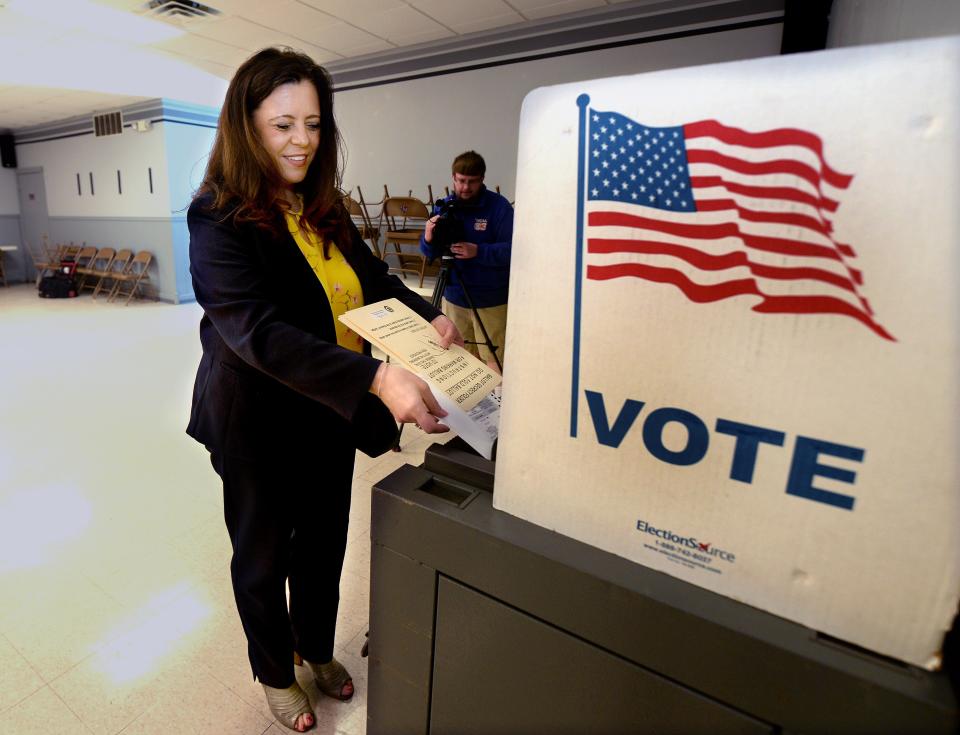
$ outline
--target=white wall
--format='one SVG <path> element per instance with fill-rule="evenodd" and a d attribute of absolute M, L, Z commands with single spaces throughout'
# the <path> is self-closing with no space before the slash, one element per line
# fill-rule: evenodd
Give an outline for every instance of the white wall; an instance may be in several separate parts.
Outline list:
<path fill-rule="evenodd" d="M 152 250 L 155 258 L 150 280 L 161 299 L 177 302 L 193 298 L 188 269 L 188 236 L 185 223 L 186 209 L 203 174 L 215 130 L 200 124 L 169 121 L 155 123 L 150 130 L 141 133 L 127 127 L 121 135 L 96 138 L 92 133 L 54 140 L 20 144 L 17 148 L 20 167 L 43 167 L 51 238 L 55 241 L 83 241 L 91 244 Z M 0 177 L 0 217 L 5 205 L 3 181 Z M 117 169 L 121 172 L 122 194 L 117 188 Z M 94 176 L 94 195 L 90 191 L 89 174 Z M 12 197 L 16 206 L 16 184 L 14 180 Z M 169 114 L 184 114 L 184 110 L 175 110 Z M 77 187 L 77 173 L 80 177 L 80 194 Z"/>
<path fill-rule="evenodd" d="M 169 177 L 169 193 L 171 225 L 170 255 L 157 267 L 163 268 L 167 282 L 176 284 L 176 294 L 173 300 L 177 302 L 194 299 L 189 268 L 189 234 L 186 223 L 186 211 L 203 178 L 216 131 L 211 128 L 193 125 L 169 123 L 165 127 L 167 158 L 167 173 Z"/>
<path fill-rule="evenodd" d="M 174 216 L 184 216 L 195 192 L 203 178 L 216 131 L 211 128 L 182 124 L 170 123 L 163 126 L 166 138 L 167 162 L 167 172 L 169 183 L 170 214 Z"/>
<path fill-rule="evenodd" d="M 0 168 L 0 216 L 7 215 L 19 215 L 19 201 L 16 169 Z"/>
<path fill-rule="evenodd" d="M 827 45 L 831 48 L 948 35 L 960 34 L 960 1 L 950 0 L 834 0 L 831 11 Z"/>
<path fill-rule="evenodd" d="M 163 124 L 143 134 L 126 128 L 122 135 L 97 137 L 92 134 L 34 143 L 17 144 L 18 165 L 23 168 L 43 167 L 46 189 L 48 213 L 52 217 L 170 217 L 170 205 Z M 152 169 L 154 193 L 150 193 L 148 168 Z M 118 192 L 117 169 L 121 171 L 122 195 Z M 94 177 L 94 195 L 90 190 L 89 173 Z M 77 173 L 80 173 L 80 194 L 77 185 Z"/>
<path fill-rule="evenodd" d="M 475 148 L 487 161 L 486 185 L 491 188 L 499 184 L 504 195 L 513 199 L 520 107 L 526 94 L 537 87 L 582 80 L 779 54 L 782 28 L 779 24 L 556 57 L 336 93 L 335 112 L 349 152 L 343 183 L 347 190 L 360 185 L 367 200 L 380 200 L 386 183 L 392 195 L 404 195 L 413 187 L 415 196 L 426 198 L 429 183 L 438 197 L 450 182 L 450 163 L 459 152 Z"/>

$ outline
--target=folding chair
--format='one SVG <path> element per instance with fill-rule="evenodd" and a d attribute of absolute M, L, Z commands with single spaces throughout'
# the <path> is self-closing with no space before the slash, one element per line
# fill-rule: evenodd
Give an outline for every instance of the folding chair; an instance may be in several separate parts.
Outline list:
<path fill-rule="evenodd" d="M 419 286 L 422 287 L 428 258 L 419 251 L 419 241 L 430 213 L 426 205 L 419 199 L 412 197 L 388 197 L 383 204 L 382 214 L 385 227 L 383 257 L 384 261 L 391 255 L 396 257 L 399 266 L 390 269 L 400 273 L 406 279 L 406 273 L 411 273 L 419 276 Z M 389 245 L 393 245 L 393 252 L 389 250 Z"/>
<path fill-rule="evenodd" d="M 377 258 L 382 260 L 382 256 L 379 245 L 379 228 L 372 225 L 365 211 L 359 202 L 348 195 L 343 197 L 344 206 L 347 212 L 357 227 L 362 239 L 367 240 Z"/>
<path fill-rule="evenodd" d="M 384 186 L 384 200 L 391 197 L 390 193 L 389 195 L 388 187 L 385 183 Z M 413 197 L 413 188 L 408 189 L 407 197 Z"/>
<path fill-rule="evenodd" d="M 122 296 L 127 296 L 124 304 L 128 305 L 131 299 L 142 286 L 143 282 L 149 280 L 148 270 L 153 258 L 151 251 L 139 251 L 133 258 L 125 271 L 113 276 L 115 282 L 112 290 L 108 298 L 111 302 Z"/>
<path fill-rule="evenodd" d="M 79 252 L 85 247 L 86 247 L 85 242 L 78 245 L 72 241 L 68 244 L 63 244 L 59 245 L 57 255 L 59 260 L 70 259 L 75 259 Z"/>
<path fill-rule="evenodd" d="M 24 240 L 23 243 L 25 249 L 37 273 L 37 281 L 39 282 L 40 275 L 42 269 L 45 269 L 46 261 L 45 257 L 40 255 L 38 252 L 28 241 Z"/>
<path fill-rule="evenodd" d="M 110 291 L 111 293 L 117 279 L 127 271 L 133 257 L 133 250 L 125 248 L 116 252 L 115 256 L 103 270 L 99 270 L 95 273 L 99 278 L 93 292 L 94 301 L 99 293 L 107 290 L 106 286 L 110 282 Z"/>
<path fill-rule="evenodd" d="M 48 262 L 52 262 L 57 259 L 62 251 L 62 247 L 59 245 L 51 245 L 47 234 L 43 233 L 41 237 L 41 245 L 43 252 L 43 256 Z"/>
<path fill-rule="evenodd" d="M 77 289 L 78 294 L 82 292 L 84 288 L 95 290 L 101 276 L 109 267 L 116 254 L 116 249 L 108 247 L 98 248 L 95 255 L 85 266 L 76 268 L 75 274 L 78 278 Z"/>
<path fill-rule="evenodd" d="M 357 187 L 357 200 L 363 212 L 367 222 L 373 230 L 378 243 L 377 253 L 382 254 L 379 245 L 380 237 L 382 233 L 382 207 L 384 199 L 374 202 L 369 202 L 365 199 L 359 184 Z"/>
<path fill-rule="evenodd" d="M 95 246 L 84 246 L 73 256 L 77 268 L 88 266 L 98 251 Z"/>
<path fill-rule="evenodd" d="M 59 269 L 61 261 L 65 259 L 70 259 L 86 244 L 78 245 L 71 241 L 69 244 L 65 243 L 58 243 L 52 246 L 49 241 L 48 237 L 45 233 L 42 237 L 42 245 L 43 249 L 46 254 L 47 262 L 56 264 L 54 269 Z"/>
<path fill-rule="evenodd" d="M 36 272 L 36 285 L 39 287 L 40 282 L 49 270 L 50 273 L 56 272 L 60 266 L 60 259 L 50 252 L 46 243 L 46 237 L 44 234 L 43 239 L 44 246 L 41 252 L 33 247 L 25 240 L 24 245 L 28 252 L 34 265 Z"/>

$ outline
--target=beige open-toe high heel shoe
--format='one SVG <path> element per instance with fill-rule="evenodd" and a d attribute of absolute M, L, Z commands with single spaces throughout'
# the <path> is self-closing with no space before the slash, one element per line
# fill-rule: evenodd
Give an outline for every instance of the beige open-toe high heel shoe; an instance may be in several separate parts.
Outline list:
<path fill-rule="evenodd" d="M 343 665 L 334 658 L 326 664 L 318 664 L 304 660 L 296 653 L 294 660 L 297 666 L 305 664 L 311 669 L 314 676 L 319 690 L 325 695 L 341 701 L 350 701 L 355 691 L 352 678 Z"/>
<path fill-rule="evenodd" d="M 316 723 L 316 718 L 306 694 L 297 682 L 285 689 L 273 688 L 261 682 L 270 709 L 277 721 L 292 730 L 299 732 L 305 732 L 313 728 Z"/>

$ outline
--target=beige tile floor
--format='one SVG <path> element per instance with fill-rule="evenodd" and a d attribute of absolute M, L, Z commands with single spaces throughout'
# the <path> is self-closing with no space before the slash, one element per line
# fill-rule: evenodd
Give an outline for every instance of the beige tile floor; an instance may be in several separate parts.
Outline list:
<path fill-rule="evenodd" d="M 40 300 L 31 284 L 0 288 L 0 731 L 4 735 L 163 735 L 194 734 L 279 735 L 290 731 L 274 721 L 251 674 L 228 579 L 229 543 L 222 520 L 219 484 L 203 449 L 184 434 L 193 375 L 200 354 L 197 331 L 201 310 L 194 304 L 133 303 L 128 307 L 90 299 Z M 357 683 L 357 695 L 347 704 L 320 696 L 312 683 L 306 688 L 317 709 L 318 733 L 364 734 L 366 727 L 367 665 L 359 656 L 368 620 L 370 487 L 402 463 L 418 464 L 433 438 L 406 426 L 402 450 L 374 460 L 358 455 L 336 651 Z"/>

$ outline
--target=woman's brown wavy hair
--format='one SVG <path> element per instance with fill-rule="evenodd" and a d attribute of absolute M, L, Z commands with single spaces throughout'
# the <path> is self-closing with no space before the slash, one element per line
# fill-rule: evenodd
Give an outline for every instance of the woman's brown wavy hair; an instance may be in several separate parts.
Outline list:
<path fill-rule="evenodd" d="M 303 220 L 325 239 L 324 254 L 329 257 L 327 242 L 333 241 L 344 254 L 349 250 L 351 242 L 349 223 L 341 201 L 342 154 L 343 144 L 333 113 L 333 87 L 328 73 L 304 54 L 291 48 L 270 48 L 262 49 L 241 65 L 230 82 L 220 114 L 217 132 L 199 195 L 208 193 L 213 196 L 213 209 L 228 210 L 234 223 L 250 223 L 278 234 L 288 231 L 280 212 L 284 205 L 277 192 L 285 185 L 275 164 L 262 145 L 254 125 L 253 114 L 262 102 L 280 85 L 307 80 L 316 88 L 320 104 L 321 122 L 318 148 L 303 181 L 293 187 L 303 198 Z"/>

